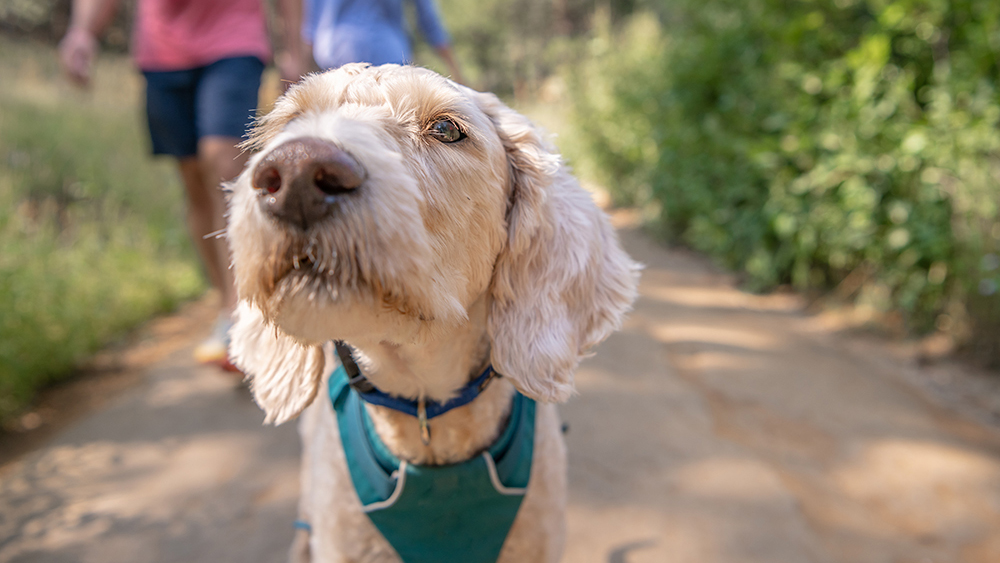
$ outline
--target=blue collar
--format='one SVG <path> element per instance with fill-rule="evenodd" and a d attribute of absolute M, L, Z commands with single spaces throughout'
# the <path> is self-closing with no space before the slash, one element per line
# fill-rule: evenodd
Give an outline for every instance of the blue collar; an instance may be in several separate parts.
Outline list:
<path fill-rule="evenodd" d="M 443 403 L 432 401 L 425 401 L 426 418 L 429 420 L 441 415 L 455 408 L 463 406 L 471 402 L 478 397 L 488 384 L 490 380 L 498 375 L 490 365 L 481 375 L 461 389 L 459 395 Z M 406 399 L 390 395 L 372 386 L 366 391 L 358 390 L 353 377 L 351 383 L 362 399 L 369 403 L 389 408 L 419 418 L 419 401 Z M 363 375 L 357 376 L 363 378 Z"/>
<path fill-rule="evenodd" d="M 501 375 L 494 371 L 491 365 L 486 368 L 481 375 L 464 386 L 457 396 L 443 403 L 421 399 L 412 400 L 390 395 L 376 388 L 361 372 L 351 353 L 351 348 L 344 342 L 338 340 L 335 344 L 337 353 L 348 377 L 349 384 L 363 400 L 371 404 L 386 407 L 418 418 L 421 426 L 421 437 L 426 444 L 429 440 L 429 430 L 427 430 L 427 421 L 473 401 L 483 392 L 491 381 Z"/>

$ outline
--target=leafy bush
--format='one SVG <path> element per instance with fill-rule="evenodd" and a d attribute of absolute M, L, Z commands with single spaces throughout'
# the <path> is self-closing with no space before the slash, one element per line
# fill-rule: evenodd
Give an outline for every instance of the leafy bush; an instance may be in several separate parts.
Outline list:
<path fill-rule="evenodd" d="M 16 45 L 5 40 L 0 47 L 13 56 L 5 60 L 0 71 L 7 78 L 0 83 L 0 348 L 0 422 L 19 412 L 39 387 L 70 374 L 73 366 L 123 331 L 197 293 L 203 288 L 184 225 L 182 195 L 173 166 L 166 162 L 154 163 L 148 156 L 137 103 L 139 91 L 129 63 L 121 58 L 98 69 L 97 91 L 87 95 L 71 91 L 59 81 L 53 51 L 33 45 Z"/>
<path fill-rule="evenodd" d="M 460 0 L 439 0 L 441 15 L 450 33 L 458 59 L 472 86 L 506 97 L 516 97 L 520 101 L 528 101 L 538 93 L 547 79 L 557 73 L 560 67 L 578 58 L 577 51 L 582 41 L 591 34 L 593 12 L 598 5 L 615 21 L 623 19 L 637 9 L 658 7 L 662 2 L 655 0 L 482 0 L 475 2 Z M 442 66 L 423 44 L 417 43 L 417 61 L 443 71 Z"/>
<path fill-rule="evenodd" d="M 1000 57 L 1000 4 L 984 0 L 821 0 L 786 2 L 779 0 L 683 0 L 662 17 L 640 16 L 618 31 L 607 29 L 592 42 L 590 55 L 575 74 L 577 82 L 576 119 L 597 175 L 616 191 L 619 200 L 654 205 L 663 230 L 744 273 L 750 286 L 759 290 L 788 282 L 801 289 L 834 287 L 878 309 L 903 311 L 913 329 L 957 326 L 970 299 L 996 301 L 997 195 L 1000 102 L 997 82 Z M 972 314 L 991 309 L 981 303 Z"/>

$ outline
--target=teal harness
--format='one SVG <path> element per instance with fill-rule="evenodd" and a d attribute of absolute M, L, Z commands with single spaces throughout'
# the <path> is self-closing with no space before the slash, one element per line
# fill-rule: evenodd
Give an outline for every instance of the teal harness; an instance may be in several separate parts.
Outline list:
<path fill-rule="evenodd" d="M 461 463 L 440 466 L 414 465 L 397 459 L 380 440 L 359 394 L 350 384 L 344 367 L 340 365 L 329 378 L 329 393 L 334 407 L 349 470 L 356 491 L 366 514 L 405 563 L 495 563 L 515 518 L 529 481 L 533 450 L 535 417 L 535 401 L 515 393 L 508 423 L 495 443 L 480 455 Z"/>

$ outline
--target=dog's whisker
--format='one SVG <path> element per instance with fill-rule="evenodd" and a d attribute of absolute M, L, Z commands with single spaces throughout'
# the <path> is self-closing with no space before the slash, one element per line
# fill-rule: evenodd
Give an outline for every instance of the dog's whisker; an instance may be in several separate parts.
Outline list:
<path fill-rule="evenodd" d="M 224 228 L 207 234 L 202 237 L 206 240 L 212 238 L 219 239 L 225 237 L 227 233 L 227 229 Z"/>

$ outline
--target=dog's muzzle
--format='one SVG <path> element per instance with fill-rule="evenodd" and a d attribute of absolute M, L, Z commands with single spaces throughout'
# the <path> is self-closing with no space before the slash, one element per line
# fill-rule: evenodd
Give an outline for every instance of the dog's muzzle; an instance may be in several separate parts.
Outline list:
<path fill-rule="evenodd" d="M 312 137 L 304 137 L 288 141 L 275 148 L 262 158 L 255 167 L 252 181 L 259 198 L 259 204 L 264 211 L 281 222 L 298 227 L 304 231 L 314 224 L 328 216 L 340 197 L 351 194 L 361 186 L 365 178 L 365 170 L 353 157 L 328 141 Z"/>

